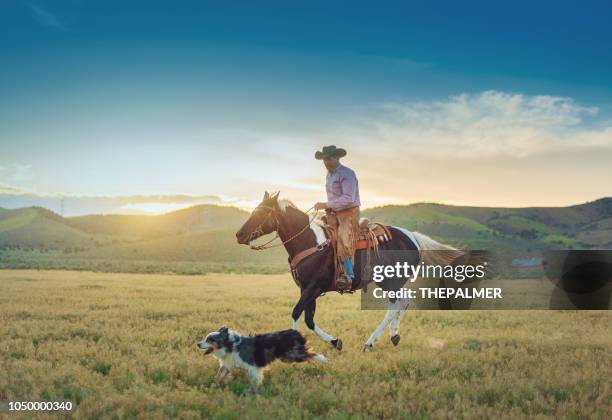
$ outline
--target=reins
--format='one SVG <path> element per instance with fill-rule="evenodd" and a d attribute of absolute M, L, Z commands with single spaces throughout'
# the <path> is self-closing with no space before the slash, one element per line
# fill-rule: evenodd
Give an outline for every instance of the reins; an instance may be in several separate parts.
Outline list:
<path fill-rule="evenodd" d="M 276 209 L 269 207 L 260 205 L 256 208 L 264 208 L 270 211 L 266 219 L 255 229 L 251 233 L 251 235 L 258 233 L 263 233 L 263 224 L 273 215 L 276 223 L 276 228 L 275 230 L 276 234 L 273 238 L 266 242 L 260 245 L 253 245 L 249 243 L 250 248 L 257 251 L 269 249 L 277 247 L 282 246 L 290 242 L 299 236 L 310 227 L 310 224 L 315 220 L 316 216 L 316 210 L 311 220 L 309 217 L 309 222 L 297 233 L 286 240 L 274 245 L 269 245 L 275 240 L 280 238 L 278 231 L 280 227 L 280 223 L 276 214 Z M 315 207 L 313 206 L 305 212 L 306 216 Z"/>

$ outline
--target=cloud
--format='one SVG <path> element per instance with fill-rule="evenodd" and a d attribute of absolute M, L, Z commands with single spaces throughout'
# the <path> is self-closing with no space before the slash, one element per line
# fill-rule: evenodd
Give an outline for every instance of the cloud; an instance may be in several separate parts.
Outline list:
<path fill-rule="evenodd" d="M 6 184 L 0 183 L 0 194 L 23 194 L 28 192 L 18 187 L 11 186 Z M 0 166 L 0 170 L 2 169 Z"/>
<path fill-rule="evenodd" d="M 612 128 L 594 130 L 584 127 L 585 120 L 597 114 L 598 108 L 578 105 L 572 98 L 544 95 L 533 96 L 495 91 L 486 91 L 478 94 L 465 93 L 439 101 L 384 104 L 376 108 L 360 127 L 364 141 L 375 139 L 378 147 L 383 150 L 408 151 L 443 156 L 498 156 L 502 155 L 527 156 L 561 148 L 612 146 Z"/>
<path fill-rule="evenodd" d="M 154 195 L 101 196 L 93 196 L 62 194 L 45 194 L 28 191 L 18 188 L 0 184 L 0 208 L 17 208 L 35 206 L 41 206 L 66 216 L 76 216 L 90 214 L 156 214 L 180 209 L 202 204 L 214 204 L 221 205 L 225 203 L 220 197 L 211 195 L 188 195 L 184 194 Z"/>
<path fill-rule="evenodd" d="M 34 4 L 29 5 L 34 17 L 42 26 L 53 29 L 63 31 L 68 31 L 67 27 L 53 14 L 41 6 Z"/>
<path fill-rule="evenodd" d="M 486 91 L 476 93 L 465 93 L 438 100 L 379 104 L 352 108 L 353 113 L 331 126 L 317 127 L 307 133 L 300 131 L 251 131 L 250 137 L 257 140 L 250 144 L 248 152 L 243 148 L 231 161 L 247 175 L 239 181 L 240 189 L 231 192 L 254 201 L 260 199 L 260 191 L 276 189 L 305 209 L 324 198 L 325 173 L 321 164 L 313 159 L 314 151 L 328 143 L 349 149 L 344 162 L 358 173 L 362 204 L 366 207 L 391 203 L 403 204 L 421 201 L 479 205 L 567 205 L 610 195 L 608 168 L 612 152 L 612 124 L 594 107 L 578 103 L 572 98 L 549 95 L 529 95 L 496 91 Z"/>
<path fill-rule="evenodd" d="M 594 107 L 579 104 L 571 98 L 548 95 L 531 95 L 491 91 L 450 96 L 442 100 L 389 103 L 358 110 L 356 117 L 316 136 L 319 144 L 334 144 L 347 148 L 349 152 L 344 162 L 358 173 L 362 202 L 366 206 L 424 201 L 479 205 L 567 205 L 610 195 L 609 178 L 609 163 L 612 158 L 612 124 Z"/>
<path fill-rule="evenodd" d="M 28 181 L 33 179 L 32 165 L 15 163 L 5 166 L 0 166 L 0 177 L 6 179 L 10 180 L 12 182 L 19 182 Z"/>

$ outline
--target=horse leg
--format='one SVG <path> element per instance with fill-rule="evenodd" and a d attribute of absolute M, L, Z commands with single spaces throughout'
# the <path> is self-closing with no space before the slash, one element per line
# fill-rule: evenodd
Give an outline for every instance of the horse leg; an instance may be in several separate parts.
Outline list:
<path fill-rule="evenodd" d="M 407 310 L 407 308 L 410 302 L 408 298 L 405 298 L 400 301 L 401 308 L 397 312 L 395 316 L 392 320 L 389 326 L 389 330 L 391 341 L 395 347 L 398 345 L 400 340 L 399 330 L 399 326 L 401 321 Z"/>
<path fill-rule="evenodd" d="M 292 312 L 292 329 L 297 330 L 299 327 L 299 321 L 301 316 L 304 309 L 304 304 L 303 306 L 302 298 L 299 299 Z"/>
<path fill-rule="evenodd" d="M 291 329 L 296 330 L 296 331 L 299 330 L 301 314 L 297 319 L 293 319 L 292 317 L 292 325 Z"/>
<path fill-rule="evenodd" d="M 316 288 L 314 286 L 306 289 L 302 289 L 300 297 L 292 312 L 292 329 L 297 330 L 299 327 L 299 320 L 306 306 L 311 299 L 316 299 L 315 292 L 314 294 Z"/>
<path fill-rule="evenodd" d="M 389 303 L 387 313 L 382 321 L 369 338 L 366 342 L 363 348 L 363 351 L 371 351 L 373 348 L 373 344 L 377 341 L 384 330 L 397 315 L 399 309 L 395 309 L 399 301 L 393 303 Z"/>
<path fill-rule="evenodd" d="M 314 299 L 305 307 L 305 322 L 309 329 L 313 331 L 321 338 L 326 342 L 330 343 L 332 346 L 338 350 L 342 350 L 342 346 L 343 344 L 340 338 L 334 338 L 330 335 L 324 331 L 315 323 L 314 318 L 315 313 L 316 309 L 316 299 Z"/>

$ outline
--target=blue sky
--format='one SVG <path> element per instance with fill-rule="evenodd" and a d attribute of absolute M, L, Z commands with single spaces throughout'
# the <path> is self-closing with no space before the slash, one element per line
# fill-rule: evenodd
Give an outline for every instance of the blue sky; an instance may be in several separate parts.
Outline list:
<path fill-rule="evenodd" d="M 610 195 L 604 162 L 612 147 L 612 4 L 608 2 L 303 2 L 300 6 L 285 2 L 57 1 L 7 1 L 0 4 L 0 186 L 7 193 L 98 195 L 163 194 L 216 195 L 228 203 L 253 203 L 265 189 L 281 189 L 285 195 L 303 204 L 322 199 L 324 171 L 311 156 L 323 144 L 336 143 L 350 150 L 346 162 L 357 170 L 368 205 L 425 201 L 490 205 L 560 205 Z M 378 154 L 389 157 L 390 167 L 411 165 L 408 173 L 374 168 L 367 157 Z M 558 180 L 568 173 L 568 164 L 576 174 L 571 192 Z"/>

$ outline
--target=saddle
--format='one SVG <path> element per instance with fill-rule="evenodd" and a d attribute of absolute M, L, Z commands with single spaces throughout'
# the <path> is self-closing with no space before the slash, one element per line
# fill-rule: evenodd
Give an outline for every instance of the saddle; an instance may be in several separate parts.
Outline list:
<path fill-rule="evenodd" d="M 355 250 L 372 249 L 377 249 L 379 245 L 392 239 L 391 233 L 387 225 L 377 222 L 370 222 L 370 220 L 366 218 L 361 218 L 359 222 L 360 232 L 355 246 Z"/>
<path fill-rule="evenodd" d="M 289 261 L 292 275 L 294 280 L 298 286 L 300 286 L 297 269 L 300 262 L 311 255 L 320 251 L 328 246 L 332 247 L 334 253 L 335 269 L 333 287 L 330 291 L 336 291 L 340 293 L 351 293 L 355 291 L 355 284 L 353 290 L 342 290 L 337 287 L 337 280 L 340 274 L 344 274 L 344 268 L 335 257 L 337 254 L 337 221 L 334 217 L 328 220 L 328 216 L 323 216 L 320 221 L 320 225 L 323 229 L 327 239 L 323 244 L 302 251 Z M 361 218 L 359 222 L 359 234 L 355 244 L 355 253 L 359 250 L 372 250 L 376 252 L 381 244 L 391 240 L 392 235 L 387 225 L 376 222 L 371 222 L 366 218 Z M 367 258 L 368 262 L 365 264 L 368 265 L 370 256 L 368 252 Z"/>
<path fill-rule="evenodd" d="M 392 239 L 392 235 L 387 225 L 377 222 L 372 222 L 366 218 L 361 218 L 359 221 L 359 234 L 355 244 L 355 251 L 369 249 L 377 250 L 379 245 Z M 328 220 L 325 215 L 322 219 L 323 224 L 322 226 L 328 239 L 335 249 L 338 241 L 337 234 L 337 229 L 335 223 L 328 223 Z"/>

